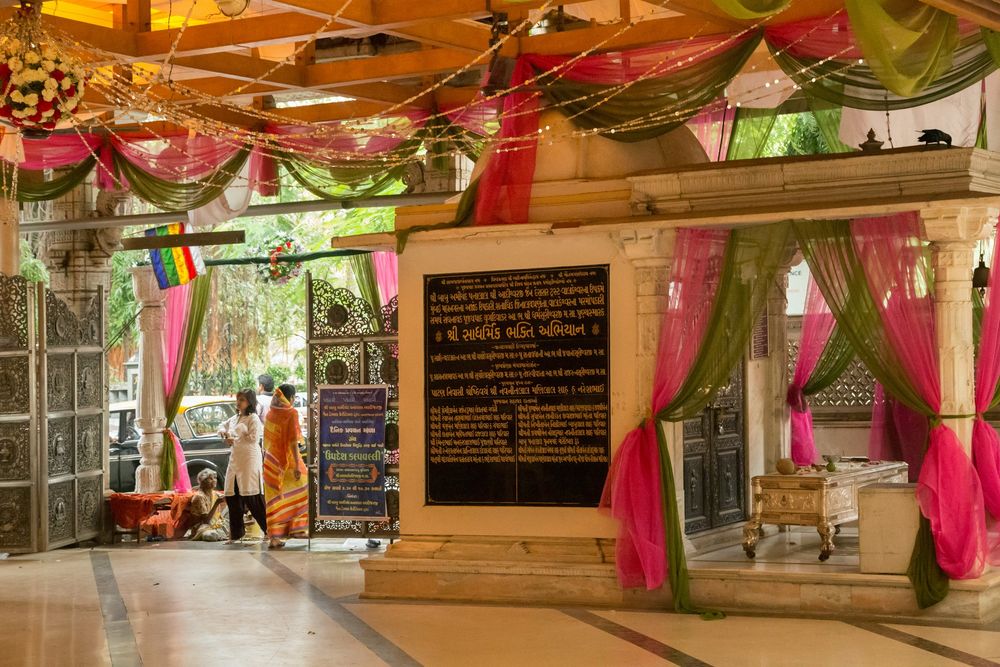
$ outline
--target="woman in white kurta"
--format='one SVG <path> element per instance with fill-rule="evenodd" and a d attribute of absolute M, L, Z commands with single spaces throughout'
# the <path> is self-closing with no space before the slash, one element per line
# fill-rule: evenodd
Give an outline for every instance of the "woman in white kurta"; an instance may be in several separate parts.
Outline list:
<path fill-rule="evenodd" d="M 236 393 L 237 414 L 219 426 L 219 432 L 227 446 L 232 448 L 225 481 L 225 495 L 229 513 L 231 542 L 241 539 L 245 535 L 244 511 L 248 509 L 265 535 L 267 535 L 265 502 L 261 487 L 262 465 L 263 461 L 260 440 L 262 430 L 261 423 L 257 415 L 256 397 L 253 390 L 246 389 Z"/>

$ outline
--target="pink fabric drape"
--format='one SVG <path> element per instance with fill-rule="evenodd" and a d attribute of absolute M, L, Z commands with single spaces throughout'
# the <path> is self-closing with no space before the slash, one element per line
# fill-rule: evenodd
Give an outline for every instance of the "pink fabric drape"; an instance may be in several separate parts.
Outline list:
<path fill-rule="evenodd" d="M 979 351 L 977 359 L 975 386 L 976 417 L 972 444 L 974 464 L 982 487 L 985 506 L 994 522 L 1000 520 L 1000 437 L 994 427 L 985 421 L 983 414 L 989 409 L 1000 378 L 1000 299 L 994 291 L 999 288 L 997 278 L 998 243 L 994 245 L 989 284 L 986 294 Z M 995 529 L 991 530 L 989 550 L 991 564 L 1000 565 L 1000 538 Z"/>
<path fill-rule="evenodd" d="M 485 100 L 479 99 L 468 105 L 459 107 L 441 108 L 449 122 L 469 131 L 482 136 L 490 134 L 488 125 L 497 122 L 497 104 L 495 100 Z"/>
<path fill-rule="evenodd" d="M 725 160 L 731 136 L 736 107 L 728 108 L 723 100 L 703 110 L 687 123 L 705 151 L 710 161 L 720 161 Z"/>
<path fill-rule="evenodd" d="M 382 303 L 386 306 L 398 293 L 398 258 L 395 252 L 380 251 L 372 253 L 375 275 Z"/>
<path fill-rule="evenodd" d="M 911 483 L 918 480 L 928 442 L 929 422 L 927 416 L 911 409 L 901 402 L 885 394 L 883 386 L 876 382 L 873 400 L 871 427 L 868 449 L 869 458 L 874 461 L 905 461 L 908 465 L 908 478 Z"/>
<path fill-rule="evenodd" d="M 341 122 L 324 125 L 325 132 L 319 134 L 314 127 L 293 125 L 267 125 L 266 132 L 274 136 L 274 143 L 282 149 L 309 156 L 321 163 L 325 157 L 342 157 L 348 155 L 368 156 L 392 151 L 409 138 L 414 132 L 425 124 L 429 114 L 424 110 L 409 112 L 400 112 L 399 118 L 385 119 L 385 124 L 375 129 L 359 129 L 356 123 Z"/>
<path fill-rule="evenodd" d="M 797 360 L 792 381 L 787 390 L 787 402 L 790 407 L 791 437 L 791 456 L 796 465 L 805 466 L 813 464 L 818 460 L 813 431 L 812 414 L 806 397 L 802 392 L 820 359 L 835 326 L 835 320 L 819 289 L 811 276 L 808 281 L 807 293 Z"/>
<path fill-rule="evenodd" d="M 499 142 L 495 145 L 479 181 L 476 210 L 476 225 L 519 224 L 527 222 L 537 151 L 540 93 L 532 87 L 537 71 L 579 82 L 609 85 L 623 84 L 643 78 L 672 75 L 716 57 L 728 50 L 739 48 L 756 37 L 751 30 L 736 36 L 705 36 L 665 43 L 629 50 L 582 57 L 528 54 L 518 57 L 509 86 L 515 90 L 504 97 L 502 108 Z"/>
<path fill-rule="evenodd" d="M 115 151 L 136 167 L 159 178 L 171 181 L 198 179 L 214 171 L 227 160 L 231 158 L 243 147 L 242 143 L 200 135 L 190 136 L 185 134 L 160 138 L 152 138 L 147 135 L 112 135 L 110 142 Z"/>
<path fill-rule="evenodd" d="M 614 456 L 600 505 L 621 523 L 616 548 L 616 565 L 619 581 L 623 587 L 659 588 L 664 582 L 668 566 L 666 553 L 659 452 L 655 420 L 650 418 L 628 434 Z M 661 326 L 651 408 L 654 415 L 669 405 L 691 370 L 705 335 L 720 277 L 728 235 L 727 231 L 680 229 L 677 235 L 666 310 Z"/>
<path fill-rule="evenodd" d="M 863 218 L 852 221 L 852 232 L 872 296 L 893 351 L 908 380 L 934 414 L 941 413 L 941 394 L 934 308 L 920 229 L 919 213 L 908 212 L 881 218 Z M 975 578 L 982 574 L 985 563 L 986 532 L 981 488 L 971 460 L 964 452 L 955 432 L 939 421 L 931 427 L 928 447 L 918 480 L 917 497 L 923 514 L 931 523 L 939 566 L 953 579 Z"/>
<path fill-rule="evenodd" d="M 93 152 L 97 152 L 104 141 L 103 137 L 94 134 L 51 135 L 45 139 L 34 139 L 25 137 L 23 140 L 25 159 L 19 166 L 23 169 L 34 170 L 53 169 L 76 165 L 89 157 Z"/>
<path fill-rule="evenodd" d="M 180 378 L 180 360 L 184 354 L 188 318 L 191 306 L 192 282 L 165 290 L 164 329 L 162 348 L 163 372 L 165 396 L 169 397 L 177 391 Z M 192 487 L 186 464 L 184 453 L 179 440 L 170 430 L 168 434 L 174 448 L 177 464 L 177 474 L 175 478 L 174 490 L 180 492 L 190 491 Z"/>

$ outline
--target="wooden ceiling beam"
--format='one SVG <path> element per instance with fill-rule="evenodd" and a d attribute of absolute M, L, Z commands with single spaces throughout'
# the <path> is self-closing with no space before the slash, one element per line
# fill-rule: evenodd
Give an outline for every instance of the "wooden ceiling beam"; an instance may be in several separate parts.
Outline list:
<path fill-rule="evenodd" d="M 622 27 L 615 24 L 523 37 L 519 38 L 519 52 L 549 55 L 579 53 L 593 49 L 596 44 L 602 44 L 598 52 L 637 47 L 656 43 L 689 38 L 695 35 L 732 34 L 732 27 L 713 23 L 704 19 L 684 16 L 642 21 L 618 35 Z"/>
<path fill-rule="evenodd" d="M 993 0 L 921 0 L 922 3 L 973 22 L 979 25 L 1000 32 L 1000 6 Z"/>
<path fill-rule="evenodd" d="M 177 53 L 183 55 L 199 55 L 229 51 L 236 47 L 253 47 L 304 41 L 310 37 L 348 36 L 358 31 L 355 27 L 339 23 L 329 26 L 321 33 L 316 32 L 325 25 L 325 20 L 295 12 L 276 14 L 187 27 L 181 40 Z M 143 57 L 165 56 L 169 51 L 180 29 L 173 29 L 141 33 L 136 36 L 136 55 Z"/>
<path fill-rule="evenodd" d="M 412 98 L 417 98 L 406 105 L 412 107 L 428 107 L 429 103 L 421 101 L 420 94 L 424 91 L 424 87 L 414 86 L 408 86 L 383 82 L 368 83 L 342 86 L 328 91 L 334 94 L 349 96 L 362 101 L 392 105 L 405 103 Z"/>
<path fill-rule="evenodd" d="M 427 22 L 386 30 L 389 34 L 420 42 L 423 44 L 436 47 L 451 48 L 476 54 L 482 53 L 489 48 L 490 36 L 490 29 L 485 25 L 476 23 L 459 21 L 449 21 L 445 22 Z"/>
<path fill-rule="evenodd" d="M 215 54 L 179 57 L 172 61 L 174 65 L 217 74 L 224 77 L 244 81 L 257 81 L 291 89 L 297 89 L 303 87 L 304 73 L 304 66 L 285 64 L 279 66 L 273 61 L 230 53 L 217 53 Z"/>
<path fill-rule="evenodd" d="M 430 49 L 368 58 L 358 58 L 310 65 L 305 68 L 304 86 L 311 88 L 319 88 L 377 82 L 449 72 L 465 67 L 472 59 L 469 54 L 447 49 Z"/>

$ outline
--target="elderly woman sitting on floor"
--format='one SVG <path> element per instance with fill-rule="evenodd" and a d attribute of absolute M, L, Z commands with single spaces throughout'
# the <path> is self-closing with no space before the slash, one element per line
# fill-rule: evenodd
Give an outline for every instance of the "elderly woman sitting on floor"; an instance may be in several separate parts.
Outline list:
<path fill-rule="evenodd" d="M 214 542 L 227 540 L 229 536 L 229 527 L 226 507 L 223 495 L 216 490 L 217 482 L 217 476 L 213 470 L 205 469 L 197 477 L 198 488 L 194 493 L 189 506 L 189 512 L 193 521 L 188 533 L 190 540 Z"/>

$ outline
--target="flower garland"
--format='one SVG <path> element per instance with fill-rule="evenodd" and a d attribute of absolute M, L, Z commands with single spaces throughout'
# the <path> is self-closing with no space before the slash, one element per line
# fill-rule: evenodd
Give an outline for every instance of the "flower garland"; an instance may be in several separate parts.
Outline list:
<path fill-rule="evenodd" d="M 23 1 L 21 9 L 15 17 L 15 30 L 0 38 L 0 117 L 17 127 L 32 131 L 52 131 L 61 119 L 70 117 L 79 104 L 84 92 L 86 73 L 79 60 L 61 52 L 51 44 L 43 44 L 38 21 L 38 3 Z"/>
<path fill-rule="evenodd" d="M 268 264 L 258 265 L 258 272 L 263 281 L 284 284 L 301 274 L 302 268 L 302 262 L 282 262 L 278 259 L 283 255 L 301 255 L 305 249 L 295 240 L 288 238 L 278 238 L 265 244 L 261 250 L 269 259 Z"/>

